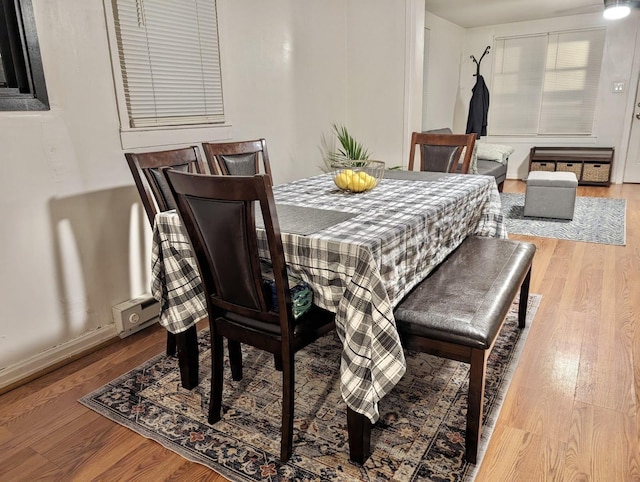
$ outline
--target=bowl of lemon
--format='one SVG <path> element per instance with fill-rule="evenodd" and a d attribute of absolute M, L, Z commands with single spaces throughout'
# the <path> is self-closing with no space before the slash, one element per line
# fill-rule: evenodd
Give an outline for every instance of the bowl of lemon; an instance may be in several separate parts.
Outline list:
<path fill-rule="evenodd" d="M 366 160 L 346 160 L 330 164 L 333 171 L 333 179 L 336 186 L 342 191 L 354 193 L 359 193 L 369 191 L 376 187 L 384 175 L 385 165 L 384 161 Z"/>

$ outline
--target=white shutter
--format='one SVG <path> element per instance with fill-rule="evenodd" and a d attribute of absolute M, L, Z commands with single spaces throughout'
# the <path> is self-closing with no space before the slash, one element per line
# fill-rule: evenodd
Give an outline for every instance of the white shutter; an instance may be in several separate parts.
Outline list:
<path fill-rule="evenodd" d="M 496 39 L 489 123 L 490 135 L 591 135 L 599 81 L 606 29 L 585 30 L 561 32 L 524 37 L 516 37 Z"/>
<path fill-rule="evenodd" d="M 539 132 L 543 134 L 590 134 L 592 130 L 602 59 L 605 35 L 605 29 L 579 31 L 559 33 L 550 35 L 547 57 L 547 64 L 542 101 Z"/>
<path fill-rule="evenodd" d="M 114 0 L 114 16 L 121 68 L 129 119 L 131 127 L 142 127 L 218 123 L 224 122 L 224 115 L 215 0 Z"/>
<path fill-rule="evenodd" d="M 543 82 L 547 43 L 547 35 L 536 35 L 538 36 L 522 37 L 496 40 L 492 92 L 490 99 L 489 131 L 493 135 L 515 134 L 524 135 L 531 135 L 537 132 L 541 98 L 541 86 Z"/>

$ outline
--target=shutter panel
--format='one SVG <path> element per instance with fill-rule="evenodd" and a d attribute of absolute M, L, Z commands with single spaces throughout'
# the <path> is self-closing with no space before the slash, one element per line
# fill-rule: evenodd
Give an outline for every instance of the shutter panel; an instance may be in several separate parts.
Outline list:
<path fill-rule="evenodd" d="M 524 37 L 517 37 L 496 39 L 489 125 L 490 135 L 588 135 L 592 133 L 595 108 L 606 32 L 605 28 L 586 30 L 561 32 Z"/>
<path fill-rule="evenodd" d="M 550 36 L 547 57 L 547 64 L 542 101 L 539 133 L 544 134 L 591 134 L 598 89 L 605 36 L 605 29 L 556 33 Z"/>
<path fill-rule="evenodd" d="M 489 121 L 489 128 L 492 135 L 512 134 L 531 135 L 537 132 L 541 98 L 541 86 L 543 82 L 547 43 L 547 35 L 524 37 L 496 40 L 491 103 L 491 115 Z"/>
<path fill-rule="evenodd" d="M 215 0 L 114 0 L 114 15 L 125 94 L 131 127 L 143 127 L 216 123 L 224 123 L 224 115 Z"/>

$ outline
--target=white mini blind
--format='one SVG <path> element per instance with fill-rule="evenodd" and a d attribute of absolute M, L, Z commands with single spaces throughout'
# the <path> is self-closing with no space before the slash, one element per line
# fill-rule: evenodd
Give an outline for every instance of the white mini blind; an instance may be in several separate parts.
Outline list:
<path fill-rule="evenodd" d="M 491 135 L 587 135 L 592 133 L 595 107 L 599 82 L 606 29 L 592 29 L 588 30 L 560 32 L 524 37 L 496 39 L 489 128 Z"/>
<path fill-rule="evenodd" d="M 145 127 L 220 123 L 224 122 L 223 98 L 218 41 L 216 0 L 113 0 L 115 27 L 130 127 Z"/>

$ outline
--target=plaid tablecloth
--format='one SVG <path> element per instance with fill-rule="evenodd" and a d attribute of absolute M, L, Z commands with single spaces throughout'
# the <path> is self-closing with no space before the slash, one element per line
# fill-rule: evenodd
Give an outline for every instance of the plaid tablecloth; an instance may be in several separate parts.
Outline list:
<path fill-rule="evenodd" d="M 307 236 L 288 233 L 282 234 L 286 260 L 291 271 L 309 283 L 314 290 L 314 303 L 335 313 L 337 330 L 344 347 L 341 362 L 341 393 L 348 406 L 375 422 L 379 418 L 378 403 L 398 382 L 407 369 L 393 315 L 393 308 L 418 283 L 470 234 L 498 237 L 506 237 L 498 192 L 493 177 L 468 175 L 425 176 L 428 180 L 383 179 L 373 191 L 356 194 L 343 193 L 337 190 L 330 175 L 321 175 L 274 187 L 274 195 L 277 205 L 287 204 L 355 213 L 355 217 Z M 161 323 L 173 332 L 183 331 L 207 313 L 193 256 L 174 211 L 157 215 L 153 241 L 153 294 L 161 303 Z M 261 249 L 266 253 L 266 239 Z"/>

